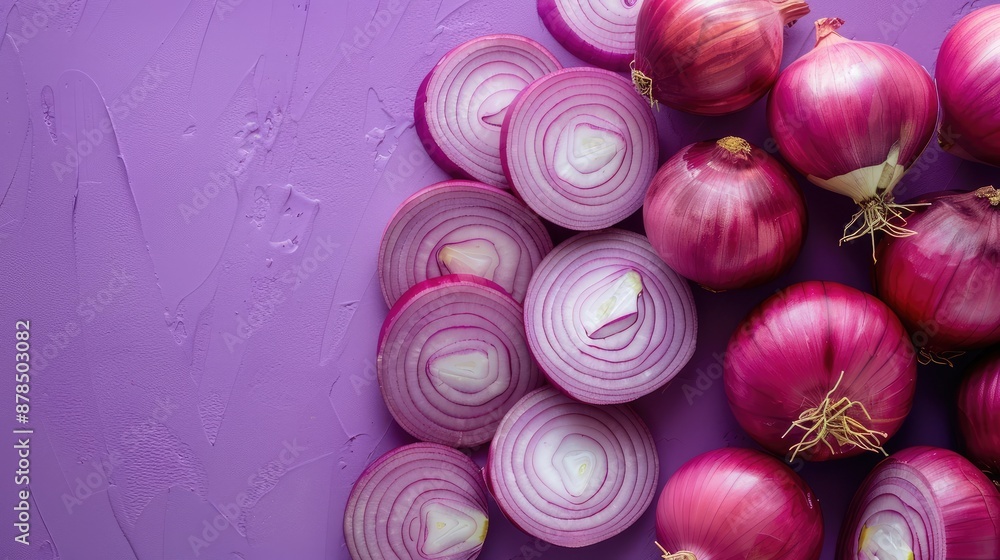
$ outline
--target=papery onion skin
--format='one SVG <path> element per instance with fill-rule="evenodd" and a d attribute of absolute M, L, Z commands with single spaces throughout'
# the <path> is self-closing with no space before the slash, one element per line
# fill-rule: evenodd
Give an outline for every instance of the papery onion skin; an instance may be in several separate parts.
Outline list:
<path fill-rule="evenodd" d="M 578 548 L 601 542 L 622 532 L 637 521 L 653 501 L 658 473 L 658 458 L 653 439 L 645 423 L 627 406 L 598 407 L 574 401 L 550 386 L 529 394 L 513 407 L 502 422 L 490 447 L 485 472 L 487 487 L 506 517 L 524 532 L 558 546 Z M 548 465 L 552 471 L 540 472 L 536 467 Z M 549 476 L 548 484 L 539 476 Z"/>
<path fill-rule="evenodd" d="M 520 90 L 538 78 L 562 68 L 556 58 L 536 41 L 517 35 L 499 34 L 475 38 L 454 48 L 443 56 L 427 75 L 419 87 L 415 99 L 414 126 L 428 154 L 444 170 L 453 176 L 475 180 L 500 188 L 509 188 L 501 167 L 499 151 L 500 127 L 509 104 Z M 451 80 L 456 79 L 456 72 L 468 81 L 455 86 Z M 457 105 L 449 111 L 448 102 L 453 102 Z"/>
<path fill-rule="evenodd" d="M 669 107 L 700 115 L 723 115 L 744 109 L 763 97 L 771 88 L 778 77 L 782 57 L 784 28 L 809 13 L 809 6 L 802 0 L 645 0 L 638 17 L 633 79 L 640 93 Z"/>
<path fill-rule="evenodd" d="M 762 150 L 739 138 L 728 137 L 716 142 L 699 142 L 683 148 L 662 166 L 650 185 L 642 210 L 646 234 L 659 255 L 673 270 L 707 288 L 716 292 L 753 286 L 775 279 L 790 267 L 800 253 L 807 225 L 805 201 L 796 183 L 782 165 Z"/>
<path fill-rule="evenodd" d="M 1000 197 L 997 191 L 985 188 L 969 193 L 947 193 L 920 199 L 931 204 L 919 209 L 907 222 L 921 234 L 905 238 L 886 238 L 879 244 L 875 275 L 878 296 L 894 310 L 913 334 L 914 343 L 932 353 L 943 353 L 984 347 L 1000 342 L 1000 255 L 1000 207 L 993 206 L 989 196 Z"/>
<path fill-rule="evenodd" d="M 964 17 L 948 32 L 940 49 L 935 70 L 942 108 L 942 121 L 938 131 L 938 141 L 944 149 L 960 157 L 1000 167 L 1000 6 L 994 5 L 975 10 Z"/>
<path fill-rule="evenodd" d="M 344 519 L 344 534 L 349 553 L 354 560 L 368 560 L 375 557 L 390 560 L 432 559 L 473 560 L 479 556 L 488 528 L 488 510 L 486 490 L 479 468 L 469 458 L 456 450 L 432 443 L 415 443 L 392 450 L 368 466 L 356 481 L 347 503 Z M 431 539 L 428 532 L 447 529 L 438 539 Z M 445 523 L 445 527 L 436 527 L 436 522 Z M 425 536 L 421 543 L 417 536 Z"/>
<path fill-rule="evenodd" d="M 906 171 L 918 158 L 932 137 L 937 118 L 937 96 L 932 77 L 915 60 L 895 47 L 879 43 L 848 40 L 835 32 L 844 22 L 835 18 L 817 20 L 817 43 L 814 49 L 794 62 L 781 74 L 769 98 L 767 112 L 770 129 L 785 160 L 816 185 L 852 198 L 864 211 L 858 215 L 859 227 L 853 221 L 845 231 L 845 241 L 881 231 L 900 236 L 910 234 L 913 228 L 894 213 L 905 215 L 906 209 L 893 207 L 892 192 Z"/>
<path fill-rule="evenodd" d="M 536 266 L 552 248 L 552 240 L 540 218 L 508 192 L 477 182 L 455 180 L 435 184 L 420 190 L 401 204 L 387 225 L 382 237 L 379 253 L 379 279 L 383 295 L 390 308 L 407 289 L 424 280 L 452 273 L 472 273 L 472 266 L 451 265 L 457 270 L 451 270 L 445 252 L 478 241 L 489 249 L 489 263 L 483 276 L 499 285 L 519 302 L 523 302 L 529 280 Z"/>
<path fill-rule="evenodd" d="M 962 384 L 958 398 L 959 423 L 966 445 L 968 456 L 985 469 L 996 480 L 1000 481 L 1000 349 L 994 349 L 982 358 L 974 365 Z"/>
<path fill-rule="evenodd" d="M 579 58 L 593 65 L 613 71 L 626 71 L 634 56 L 635 48 L 635 26 L 642 0 L 538 0 L 537 5 L 538 14 L 549 31 L 566 49 Z"/>
<path fill-rule="evenodd" d="M 611 229 L 578 234 L 553 250 L 538 267 L 529 287 L 525 303 L 525 329 L 532 352 L 549 381 L 575 399 L 594 404 L 614 404 L 632 401 L 665 385 L 688 363 L 694 353 L 697 336 L 697 315 L 691 290 L 687 283 L 659 259 L 644 236 L 624 230 Z M 617 306 L 630 305 L 620 313 L 600 313 L 611 301 Z"/>
<path fill-rule="evenodd" d="M 388 409 L 399 425 L 416 438 L 455 447 L 475 446 L 489 441 L 505 413 L 524 395 L 542 385 L 544 380 L 530 354 L 523 327 L 523 308 L 498 286 L 479 277 L 468 275 L 448 275 L 420 282 L 405 293 L 389 312 L 379 335 L 377 369 L 379 385 Z"/>
<path fill-rule="evenodd" d="M 658 164 L 659 145 L 655 121 L 651 108 L 620 75 L 602 69 L 579 67 L 557 71 L 537 80 L 522 91 L 507 111 L 501 134 L 501 161 L 506 176 L 513 189 L 542 218 L 566 228 L 577 231 L 591 231 L 609 227 L 623 220 L 641 207 L 646 190 Z"/>
<path fill-rule="evenodd" d="M 872 418 L 868 420 L 859 406 L 852 407 L 846 414 L 872 430 L 887 434 L 878 438 L 880 446 L 899 429 L 911 408 L 916 382 L 916 358 L 904 327 L 888 307 L 871 295 L 835 282 L 808 281 L 788 287 L 755 308 L 736 330 L 729 343 L 724 368 L 726 394 L 736 419 L 752 438 L 772 452 L 785 457 L 805 435 L 804 430 L 794 429 L 784 435 L 805 410 L 818 406 L 833 389 L 832 400 L 848 399 L 863 406 Z M 857 455 L 865 451 L 853 445 L 840 443 L 829 436 L 800 456 L 807 460 L 818 461 Z"/>
<path fill-rule="evenodd" d="M 819 560 L 823 542 L 823 519 L 818 500 L 805 482 L 787 466 L 775 458 L 751 449 L 725 448 L 704 453 L 690 460 L 671 476 L 658 499 L 656 519 L 657 542 L 667 551 L 675 554 L 682 550 L 692 553 L 697 560 L 722 560 L 750 558 L 762 560 Z"/>
<path fill-rule="evenodd" d="M 868 560 L 875 557 L 877 542 L 899 542 L 892 540 L 898 535 L 911 551 L 915 560 L 995 560 L 1000 557 L 1000 494 L 990 481 L 967 460 L 953 451 L 932 447 L 912 447 L 894 454 L 880 463 L 867 478 L 855 495 L 842 528 L 836 556 L 841 560 Z M 906 554 L 906 549 L 896 547 L 888 552 Z"/>

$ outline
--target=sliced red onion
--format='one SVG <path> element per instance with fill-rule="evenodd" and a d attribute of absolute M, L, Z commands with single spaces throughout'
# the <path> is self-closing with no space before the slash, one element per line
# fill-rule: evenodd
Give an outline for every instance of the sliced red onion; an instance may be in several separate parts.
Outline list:
<path fill-rule="evenodd" d="M 627 406 L 598 407 L 578 402 L 550 387 L 532 392 L 515 405 L 504 418 L 490 447 L 485 473 L 488 487 L 504 515 L 526 533 L 558 546 L 583 547 L 611 538 L 635 523 L 652 502 L 658 474 L 658 458 L 652 437 L 645 423 Z"/>
<path fill-rule="evenodd" d="M 524 89 L 512 104 L 504 121 L 501 137 L 501 155 L 504 171 L 513 189 L 535 212 L 553 223 L 577 231 L 602 229 L 623 220 L 641 207 L 644 195 L 658 163 L 658 143 L 655 121 L 650 107 L 634 90 L 629 82 L 615 73 L 595 68 L 569 68 L 545 76 Z"/>
<path fill-rule="evenodd" d="M 980 8 L 963 17 L 948 33 L 939 51 L 935 72 L 940 95 L 943 117 L 938 133 L 938 141 L 945 150 L 964 158 L 1000 167 L 1000 106 L 997 102 L 1000 95 L 1000 4 Z"/>
<path fill-rule="evenodd" d="M 914 208 L 894 203 L 893 189 L 924 150 L 934 132 L 938 109 L 936 89 L 932 78 L 921 65 L 900 49 L 880 43 L 849 40 L 836 32 L 845 21 L 835 18 L 824 18 L 816 22 L 817 41 L 814 49 L 791 64 L 780 76 L 769 98 L 767 120 L 784 159 L 817 186 L 852 198 L 861 208 L 846 226 L 842 242 L 870 236 L 874 247 L 874 235 L 878 230 L 900 238 L 916 232 L 904 217 Z"/>
<path fill-rule="evenodd" d="M 707 452 L 685 463 L 668 481 L 658 501 L 656 520 L 657 543 L 669 558 L 680 560 L 750 559 L 785 560 L 819 560 L 823 542 L 823 518 L 818 500 L 804 481 L 783 463 L 772 457 L 750 449 L 726 448 Z"/>
<path fill-rule="evenodd" d="M 801 250 L 807 222 L 805 202 L 796 183 L 781 164 L 762 150 L 737 137 L 727 137 L 715 142 L 700 142 L 684 147 L 661 167 L 648 190 L 643 210 L 645 230 L 655 250 L 673 270 L 713 291 L 722 291 L 757 285 L 774 279 L 792 265 Z"/>
<path fill-rule="evenodd" d="M 448 275 L 421 282 L 406 292 L 389 311 L 379 337 L 377 374 L 383 397 L 390 412 L 400 426 L 418 439 L 459 447 L 478 445 L 490 441 L 504 414 L 524 395 L 545 382 L 530 355 L 523 328 L 523 311 L 520 305 L 493 283 L 472 275 Z"/>
<path fill-rule="evenodd" d="M 635 55 L 632 75 L 636 88 L 651 102 L 659 101 L 671 108 L 703 115 L 723 115 L 746 108 L 765 95 L 778 77 L 783 52 L 784 28 L 810 12 L 808 5 L 801 0 L 645 0 L 637 20 Z"/>
<path fill-rule="evenodd" d="M 1000 483 L 1000 349 L 995 349 L 976 363 L 962 385 L 958 401 L 960 427 L 965 440 L 969 456 L 982 466 Z"/>
<path fill-rule="evenodd" d="M 416 443 L 392 450 L 367 467 L 356 482 L 349 497 L 344 518 L 344 535 L 351 558 L 355 560 L 406 560 L 415 559 L 470 560 L 478 557 L 488 530 L 488 511 L 486 490 L 480 470 L 469 458 L 456 450 L 432 443 Z"/>
<path fill-rule="evenodd" d="M 526 334 L 533 354 L 550 381 L 575 399 L 594 404 L 611 404 L 632 401 L 665 385 L 687 364 L 694 352 L 697 335 L 697 318 L 692 294 L 687 282 L 670 269 L 658 258 L 645 237 L 628 231 L 614 229 L 579 234 L 555 248 L 541 263 L 530 283 L 525 304 Z"/>
<path fill-rule="evenodd" d="M 875 271 L 878 295 L 897 313 L 913 334 L 914 343 L 922 348 L 925 360 L 945 363 L 954 352 L 1000 343 L 1000 251 L 1000 192 L 991 186 L 970 193 L 946 194 L 925 199 L 931 206 L 920 207 L 908 223 L 921 234 L 905 238 L 886 238 L 880 243 Z"/>
<path fill-rule="evenodd" d="M 520 91 L 533 81 L 560 68 L 558 61 L 541 45 L 525 37 L 503 34 L 480 37 L 459 45 L 444 55 L 432 69 L 419 87 L 415 101 L 415 129 L 434 161 L 450 174 L 476 180 L 499 188 L 508 188 L 500 162 L 500 129 L 509 105 Z"/>
<path fill-rule="evenodd" d="M 913 447 L 894 454 L 880 463 L 868 477 L 855 495 L 841 533 L 838 549 L 839 560 L 995 560 L 1000 558 L 1000 494 L 990 481 L 967 460 L 952 451 L 933 447 Z"/>
<path fill-rule="evenodd" d="M 835 282 L 810 281 L 790 286 L 762 303 L 746 318 L 730 340 L 724 366 L 724 382 L 728 400 L 739 424 L 760 444 L 774 453 L 816 461 L 852 456 L 867 451 L 883 452 L 882 445 L 900 428 L 911 407 L 916 383 L 916 355 L 901 322 L 883 302 L 868 294 Z"/>
<path fill-rule="evenodd" d="M 537 7 L 539 15 L 552 35 L 569 51 L 579 58 L 589 63 L 609 70 L 622 71 L 627 70 L 635 52 L 635 38 L 636 22 L 642 0 L 538 0 Z"/>
<path fill-rule="evenodd" d="M 513 296 L 519 303 L 523 301 L 531 275 L 540 261 L 552 249 L 552 241 L 541 220 L 522 203 L 506 192 L 483 184 L 466 181 L 446 181 L 425 188 L 410 197 L 397 209 L 383 235 L 379 255 L 379 275 L 383 296 L 390 307 L 409 288 L 424 280 L 450 274 L 471 274 L 491 280 Z"/>

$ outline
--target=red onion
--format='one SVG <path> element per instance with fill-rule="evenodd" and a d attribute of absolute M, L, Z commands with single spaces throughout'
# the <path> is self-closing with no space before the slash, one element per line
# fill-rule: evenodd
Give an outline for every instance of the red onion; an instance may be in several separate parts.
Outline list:
<path fill-rule="evenodd" d="M 514 406 L 503 420 L 491 445 L 485 470 L 487 485 L 501 510 L 517 527 L 531 535 L 558 546 L 583 547 L 605 540 L 620 533 L 637 521 L 653 500 L 658 473 L 658 459 L 652 436 L 643 421 L 627 406 L 598 407 L 574 401 L 553 388 L 543 388 L 531 393 Z"/>
<path fill-rule="evenodd" d="M 647 193 L 643 210 L 645 229 L 651 243 L 661 257 L 673 270 L 713 291 L 721 291 L 756 285 L 774 279 L 791 266 L 800 251 L 807 223 L 805 202 L 796 184 L 783 166 L 760 149 L 739 138 L 728 137 L 715 142 L 701 142 L 684 147 L 660 168 Z"/>
<path fill-rule="evenodd" d="M 495 284 L 478 277 L 467 275 L 448 275 L 419 283 L 405 293 L 390 310 L 379 336 L 377 371 L 379 384 L 388 409 L 401 427 L 418 439 L 457 447 L 483 444 L 491 439 L 503 415 L 523 396 L 543 383 L 543 379 L 530 355 L 525 338 L 522 307 Z"/>
<path fill-rule="evenodd" d="M 856 289 L 831 282 L 811 281 L 793 285 L 762 303 L 747 317 L 731 338 L 723 371 L 727 398 L 740 425 L 762 446 L 781 455 L 802 455 L 806 460 L 819 461 L 856 455 L 864 451 L 881 451 L 884 442 L 898 430 L 910 410 L 915 389 L 916 357 L 902 324 L 884 303 Z"/>
<path fill-rule="evenodd" d="M 636 21 L 642 0 L 538 0 L 537 7 L 539 15 L 552 35 L 571 53 L 590 64 L 611 70 L 620 71 L 627 70 L 635 52 L 635 35 Z"/>
<path fill-rule="evenodd" d="M 623 77 L 608 71 L 592 68 L 569 68 L 548 75 L 536 81 L 522 91 L 511 105 L 503 124 L 501 139 L 501 158 L 505 174 L 518 195 L 538 214 L 555 224 L 578 231 L 602 229 L 621 221 L 640 208 L 646 190 L 658 163 L 658 143 L 655 120 L 650 108 Z"/>
<path fill-rule="evenodd" d="M 931 361 L 945 362 L 955 351 L 983 347 L 1000 342 L 1000 229 L 1000 192 L 992 187 L 986 187 L 971 193 L 947 194 L 930 198 L 930 206 L 919 210 L 910 220 L 911 225 L 921 231 L 921 235 L 900 239 L 887 238 L 880 244 L 875 272 L 878 294 L 899 316 L 914 335 L 914 342 L 924 349 L 922 355 Z"/>
<path fill-rule="evenodd" d="M 526 333 L 532 353 L 550 381 L 575 399 L 594 404 L 610 404 L 631 401 L 662 387 L 682 369 L 694 353 L 697 329 L 697 317 L 689 285 L 657 257 L 645 237 L 622 229 L 579 234 L 555 248 L 541 263 L 530 283 L 525 304 Z"/>
<path fill-rule="evenodd" d="M 672 108 L 703 115 L 722 115 L 746 108 L 764 96 L 777 80 L 783 52 L 783 28 L 809 13 L 809 6 L 802 0 L 645 0 L 638 16 L 635 59 L 632 70 L 633 81 L 640 93 L 652 103 L 658 101 Z"/>
<path fill-rule="evenodd" d="M 986 469 L 1000 482 L 1000 348 L 983 357 L 973 368 L 961 387 L 958 403 L 960 426 L 966 443 L 969 456 Z"/>
<path fill-rule="evenodd" d="M 414 118 L 416 131 L 435 162 L 450 174 L 479 181 L 501 188 L 508 188 L 500 162 L 500 128 L 510 103 L 523 88 L 535 80 L 562 67 L 544 47 L 529 39 L 515 35 L 491 35 L 473 39 L 456 47 L 444 55 L 422 82 L 416 95 Z"/>
<path fill-rule="evenodd" d="M 366 468 L 355 484 L 349 498 L 344 517 L 344 534 L 349 553 L 354 560 L 383 559 L 387 560 L 430 559 L 470 560 L 478 557 L 488 530 L 488 512 L 486 491 L 480 470 L 468 457 L 453 449 L 430 443 L 415 443 L 388 452 Z"/>
<path fill-rule="evenodd" d="M 829 18 L 816 21 L 817 43 L 813 50 L 790 65 L 781 75 L 769 99 L 768 121 L 781 153 L 790 164 L 818 186 L 850 197 L 862 208 L 846 227 L 842 242 L 871 235 L 874 249 L 874 233 L 879 230 L 894 236 L 911 235 L 904 216 L 912 207 L 895 204 L 892 190 L 922 152 L 933 134 L 937 116 L 937 96 L 932 78 L 915 60 L 895 47 L 878 43 L 848 40 L 835 32 L 844 21 Z"/>
<path fill-rule="evenodd" d="M 705 453 L 685 463 L 668 481 L 658 501 L 656 520 L 657 543 L 668 558 L 679 560 L 765 559 L 770 560 L 818 560 L 822 549 L 823 521 L 818 501 L 804 481 L 783 463 L 772 457 L 750 449 L 726 448 Z"/>
<path fill-rule="evenodd" d="M 506 192 L 483 184 L 465 181 L 446 181 L 425 188 L 410 197 L 397 209 L 383 235 L 379 253 L 379 276 L 382 292 L 388 305 L 392 306 L 405 290 L 424 280 L 448 274 L 470 274 L 483 277 L 499 285 L 519 302 L 523 302 L 529 280 L 536 266 L 552 247 L 552 241 L 541 220 L 522 203 Z"/>
<path fill-rule="evenodd" d="M 841 533 L 837 555 L 840 560 L 996 560 L 1000 557 L 1000 495 L 987 478 L 965 459 L 952 451 L 931 447 L 913 447 L 894 454 L 880 463 L 868 477 L 855 495 Z"/>
<path fill-rule="evenodd" d="M 945 150 L 964 158 L 1000 166 L 1000 106 L 997 102 L 1000 94 L 1000 4 L 978 9 L 963 17 L 947 34 L 938 55 L 935 73 L 940 93 L 943 119 L 938 132 L 939 143 Z"/>

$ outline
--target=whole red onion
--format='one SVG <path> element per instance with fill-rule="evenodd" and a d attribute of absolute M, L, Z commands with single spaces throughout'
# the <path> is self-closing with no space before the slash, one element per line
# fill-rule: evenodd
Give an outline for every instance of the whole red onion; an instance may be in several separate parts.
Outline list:
<path fill-rule="evenodd" d="M 1000 482 L 1000 349 L 996 349 L 977 362 L 961 386 L 958 405 L 960 426 L 967 446 L 968 455 L 991 473 Z"/>
<path fill-rule="evenodd" d="M 933 134 L 937 116 L 937 96 L 932 78 L 915 60 L 895 47 L 879 43 L 849 40 L 836 33 L 844 20 L 829 18 L 816 21 L 817 43 L 814 49 L 790 65 L 780 76 L 768 101 L 768 121 L 781 153 L 790 164 L 818 186 L 850 197 L 862 208 L 845 228 L 843 242 L 871 235 L 874 249 L 874 232 L 881 231 L 897 236 L 911 235 L 913 230 L 903 217 L 911 208 L 894 203 L 892 191 L 906 171 L 921 154 Z"/>
<path fill-rule="evenodd" d="M 935 73 L 941 98 L 942 120 L 938 133 L 939 144 L 946 150 L 963 158 L 1000 166 L 1000 72 L 1000 4 L 977 9 L 963 18 L 948 32 L 939 52 Z"/>
<path fill-rule="evenodd" d="M 713 291 L 720 291 L 756 285 L 776 278 L 793 263 L 801 248 L 807 223 L 805 204 L 797 185 L 783 166 L 760 149 L 739 138 L 728 137 L 715 142 L 701 142 L 684 147 L 660 168 L 647 192 L 643 210 L 644 225 L 650 241 L 659 255 L 673 270 Z"/>
<path fill-rule="evenodd" d="M 721 115 L 744 109 L 765 95 L 777 80 L 783 51 L 783 29 L 810 12 L 808 6 L 803 0 L 645 0 L 639 13 L 636 32 L 636 50 L 632 76 L 637 89 L 652 102 L 658 101 L 672 108 L 703 115 Z"/>
<path fill-rule="evenodd" d="M 880 243 L 875 271 L 878 296 L 895 311 L 910 330 L 916 346 L 923 347 L 928 358 L 947 358 L 949 352 L 983 347 L 1000 342 L 1000 261 L 1000 192 L 992 187 L 985 187 L 974 192 L 942 195 L 929 199 L 930 206 L 919 209 L 908 221 L 921 235 L 904 238 L 886 238 Z"/>
<path fill-rule="evenodd" d="M 883 444 L 900 428 L 911 407 L 916 381 L 916 359 L 904 327 L 889 308 L 876 298 L 851 287 L 832 282 L 809 281 L 791 286 L 762 303 L 746 318 L 730 340 L 724 366 L 724 383 L 728 399 L 737 421 L 758 443 L 775 453 L 817 461 L 856 455 L 864 451 L 882 451 Z"/>
<path fill-rule="evenodd" d="M 764 559 L 771 560 L 818 560 L 822 549 L 823 521 L 818 501 L 806 483 L 787 466 L 771 456 L 750 449 L 724 448 L 705 453 L 687 462 L 669 479 L 657 503 L 656 518 L 657 543 L 663 551 L 674 552 L 663 557 L 678 560 Z"/>

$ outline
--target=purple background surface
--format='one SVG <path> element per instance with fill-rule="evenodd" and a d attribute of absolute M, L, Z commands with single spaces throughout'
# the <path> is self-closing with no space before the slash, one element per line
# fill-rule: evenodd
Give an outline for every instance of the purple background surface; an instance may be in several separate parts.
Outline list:
<path fill-rule="evenodd" d="M 0 283 L 4 300 L 0 314 L 0 427 L 14 427 L 14 321 L 31 320 L 31 546 L 14 545 L 15 457 L 10 431 L 0 438 L 0 553 L 12 559 L 347 559 L 342 533 L 343 508 L 352 484 L 367 462 L 410 439 L 391 421 L 375 383 L 374 348 L 385 310 L 375 274 L 378 239 L 392 211 L 407 195 L 446 176 L 428 160 L 413 131 L 412 100 L 423 75 L 448 48 L 475 36 L 499 32 L 524 34 L 545 44 L 565 65 L 580 65 L 545 32 L 531 0 L 349 0 L 177 0 L 0 0 L 0 89 Z M 806 246 L 796 266 L 778 282 L 749 291 L 719 294 L 696 291 L 701 326 L 695 359 L 666 390 L 636 403 L 658 441 L 662 484 L 685 460 L 715 447 L 753 445 L 734 423 L 719 382 L 721 353 L 732 329 L 751 307 L 786 284 L 808 279 L 836 280 L 870 291 L 870 248 L 864 241 L 838 249 L 841 227 L 853 211 L 851 201 L 802 182 L 812 220 Z M 845 36 L 894 43 L 930 69 L 949 26 L 981 3 L 958 0 L 813 0 L 813 13 L 787 32 L 785 64 L 811 48 L 815 18 L 839 15 Z M 512 528 L 495 509 L 483 559 L 655 558 L 652 508 L 637 525 L 611 541 L 580 551 L 551 548 Z M 888 450 L 916 444 L 957 445 L 952 407 L 958 374 L 943 368 L 922 368 L 915 411 Z M 762 102 L 734 116 L 712 119 L 659 111 L 662 159 L 696 140 L 739 134 L 761 146 L 768 137 Z M 821 498 L 827 529 L 825 558 L 831 558 L 838 525 L 854 489 L 879 458 L 873 455 L 831 463 L 794 465 Z M 996 171 L 943 154 L 933 145 L 900 187 L 901 198 L 942 189 L 972 189 L 998 180 Z"/>

